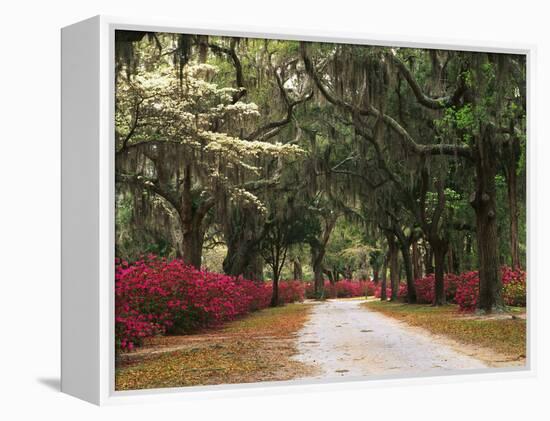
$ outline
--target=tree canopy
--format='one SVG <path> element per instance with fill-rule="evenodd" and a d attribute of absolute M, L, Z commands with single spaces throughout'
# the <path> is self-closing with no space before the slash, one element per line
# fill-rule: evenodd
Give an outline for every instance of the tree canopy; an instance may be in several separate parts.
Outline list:
<path fill-rule="evenodd" d="M 278 305 L 277 283 L 282 277 L 313 280 L 317 297 L 323 297 L 324 279 L 358 278 L 384 282 L 388 271 L 395 300 L 400 278 L 407 281 L 407 301 L 415 302 L 414 279 L 426 273 L 435 273 L 435 305 L 445 304 L 444 273 L 480 270 L 480 309 L 490 311 L 502 307 L 500 265 L 525 266 L 526 94 L 526 63 L 523 55 L 291 41 L 197 35 L 116 31 L 116 255 L 132 261 L 145 252 L 181 258 L 188 265 L 215 267 L 217 271 L 258 281 L 273 279 L 273 305 Z"/>

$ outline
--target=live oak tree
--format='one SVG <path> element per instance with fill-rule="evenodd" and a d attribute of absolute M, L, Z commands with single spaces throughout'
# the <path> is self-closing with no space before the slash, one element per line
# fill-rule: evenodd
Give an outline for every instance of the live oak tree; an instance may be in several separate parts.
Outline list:
<path fill-rule="evenodd" d="M 438 52 L 431 52 L 432 74 L 436 75 L 430 88 L 440 95 L 432 96 L 424 92 L 414 73 L 416 67 L 406 65 L 400 57 L 406 53 L 402 50 L 380 48 L 363 58 L 352 57 L 347 46 L 339 46 L 324 54 L 321 63 L 326 67 L 327 63 L 346 64 L 347 70 L 333 74 L 332 83 L 327 83 L 327 78 L 319 76 L 319 71 L 309 55 L 306 44 L 302 43 L 302 55 L 305 66 L 314 84 L 325 99 L 351 115 L 358 130 L 365 130 L 369 120 L 382 120 L 388 128 L 398 136 L 404 148 L 412 154 L 427 157 L 445 155 L 459 157 L 471 162 L 475 169 L 476 186 L 470 201 L 476 216 L 477 249 L 479 258 L 480 286 L 479 308 L 488 312 L 502 307 L 501 282 L 498 271 L 495 180 L 499 153 L 504 143 L 501 133 L 508 128 L 502 126 L 502 120 L 511 98 L 522 96 L 522 90 L 512 82 L 510 69 L 521 67 L 521 63 L 515 56 L 483 53 L 446 52 L 444 65 Z M 419 107 L 449 113 L 472 112 L 467 124 L 451 121 L 453 127 L 464 133 L 462 138 L 446 136 L 434 137 L 432 143 L 418 142 L 397 119 L 386 113 L 384 108 L 386 100 L 378 98 L 378 103 L 372 101 L 368 91 L 386 83 L 380 81 L 396 75 L 405 80 L 415 97 Z M 377 76 L 378 84 L 370 84 L 373 79 L 370 74 Z M 441 80 L 447 80 L 447 86 L 443 86 Z M 446 78 L 440 76 L 447 71 Z M 370 66 L 371 72 L 365 71 Z"/>
<path fill-rule="evenodd" d="M 435 304 L 445 303 L 444 273 L 480 269 L 480 309 L 488 312 L 501 307 L 499 268 L 503 263 L 521 267 L 525 258 L 526 75 L 523 55 L 327 44 L 198 35 L 118 31 L 116 39 L 116 108 L 117 254 L 133 259 L 146 252 L 182 258 L 188 265 L 202 266 L 204 246 L 224 273 L 260 281 L 269 276 L 277 284 L 285 276 L 314 280 L 315 295 L 322 298 L 325 278 L 335 283 L 342 277 L 365 277 L 367 265 L 384 286 L 388 266 L 395 300 L 401 276 L 407 281 L 407 302 L 415 302 L 414 280 L 426 273 L 436 272 Z M 276 284 L 272 302 L 278 304 Z"/>

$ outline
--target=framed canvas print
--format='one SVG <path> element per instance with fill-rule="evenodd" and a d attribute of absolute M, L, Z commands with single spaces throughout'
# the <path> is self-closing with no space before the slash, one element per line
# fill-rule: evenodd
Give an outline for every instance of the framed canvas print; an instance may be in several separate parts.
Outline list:
<path fill-rule="evenodd" d="M 488 376 L 532 373 L 533 358 L 530 343 L 532 279 L 528 279 L 528 244 L 529 96 L 531 47 L 426 42 L 415 40 L 384 40 L 352 34 L 329 34 L 279 30 L 261 32 L 250 28 L 200 28 L 176 24 L 97 17 L 62 29 L 62 391 L 98 404 L 140 399 L 250 393 L 274 386 L 291 391 L 354 384 L 363 386 L 418 377 L 431 382 L 439 376 Z"/>

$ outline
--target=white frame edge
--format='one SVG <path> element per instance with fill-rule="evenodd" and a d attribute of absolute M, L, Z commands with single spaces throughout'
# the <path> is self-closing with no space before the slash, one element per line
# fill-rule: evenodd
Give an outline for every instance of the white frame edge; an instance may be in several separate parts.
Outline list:
<path fill-rule="evenodd" d="M 101 370 L 99 356 L 101 334 L 99 330 L 100 298 L 99 293 L 100 281 L 99 253 L 101 249 L 99 239 L 99 190 L 100 100 L 100 47 L 99 38 L 100 18 L 94 18 L 62 29 L 61 86 L 62 179 L 61 184 L 62 244 L 61 275 L 62 279 L 61 298 L 62 303 L 61 318 L 61 391 L 98 404 L 100 400 L 100 376 Z"/>
<path fill-rule="evenodd" d="M 62 29 L 62 244 L 62 322 L 61 388 L 64 392 L 98 405 L 222 397 L 241 397 L 268 393 L 279 394 L 393 386 L 451 383 L 483 380 L 534 377 L 536 373 L 535 339 L 533 335 L 537 311 L 534 299 L 536 284 L 530 276 L 528 284 L 528 324 L 527 367 L 519 369 L 494 369 L 450 372 L 439 376 L 379 377 L 324 381 L 298 381 L 125 391 L 114 391 L 114 256 L 114 33 L 116 29 L 266 38 L 328 42 L 523 54 L 527 55 L 528 77 L 528 164 L 528 192 L 527 235 L 528 249 L 532 251 L 535 199 L 531 192 L 535 185 L 532 175 L 536 147 L 532 129 L 534 116 L 533 104 L 534 62 L 536 51 L 535 45 L 515 45 L 494 42 L 421 39 L 414 41 L 401 37 L 382 37 L 369 34 L 282 28 L 263 28 L 241 25 L 188 24 L 166 20 L 97 16 Z M 532 273 L 533 264 L 531 251 L 527 261 L 528 273 Z"/>

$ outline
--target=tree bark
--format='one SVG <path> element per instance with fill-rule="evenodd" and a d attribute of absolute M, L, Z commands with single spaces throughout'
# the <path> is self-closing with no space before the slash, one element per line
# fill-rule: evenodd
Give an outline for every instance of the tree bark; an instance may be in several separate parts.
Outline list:
<path fill-rule="evenodd" d="M 247 279 L 255 281 L 263 281 L 263 274 L 264 262 L 258 250 L 256 250 L 248 244 L 244 244 L 236 244 L 228 245 L 228 249 L 226 257 L 223 262 L 223 267 L 225 274 L 233 276 L 242 276 Z"/>
<path fill-rule="evenodd" d="M 200 269 L 202 261 L 202 256 L 204 237 L 204 231 L 201 225 L 193 226 L 189 223 L 182 223 L 182 229 L 183 235 L 181 247 L 181 258 L 185 263 L 194 267 Z"/>
<path fill-rule="evenodd" d="M 396 224 L 394 224 L 393 233 L 395 237 L 402 256 L 403 264 L 399 271 L 398 280 L 401 279 L 401 269 L 404 269 L 407 286 L 407 302 L 412 303 L 416 303 L 416 290 L 414 282 L 412 263 L 410 251 L 410 246 L 413 241 L 411 236 L 406 236 L 402 229 Z"/>
<path fill-rule="evenodd" d="M 311 243 L 312 264 L 314 275 L 314 283 L 315 299 L 323 299 L 324 297 L 323 261 L 326 251 L 326 247 L 330 238 L 333 229 L 336 223 L 337 217 L 333 214 L 325 218 L 325 226 L 320 240 L 312 244 Z"/>
<path fill-rule="evenodd" d="M 454 252 L 452 246 L 449 246 L 447 256 L 447 273 L 453 273 L 454 271 Z"/>
<path fill-rule="evenodd" d="M 510 229 L 511 251 L 512 266 L 514 269 L 521 268 L 521 264 L 519 252 L 518 217 L 519 213 L 518 209 L 516 191 L 516 177 L 514 174 L 513 179 L 513 184 L 509 184 L 508 189 L 509 202 L 510 212 Z"/>
<path fill-rule="evenodd" d="M 403 265 L 406 277 L 407 285 L 407 303 L 416 303 L 417 299 L 416 294 L 416 290 L 414 282 L 412 260 L 411 262 L 410 248 L 408 244 L 401 244 L 400 247 L 403 260 Z"/>
<path fill-rule="evenodd" d="M 261 225 L 258 220 L 258 216 L 254 210 L 243 208 L 233 210 L 224 230 L 224 235 L 227 248 L 227 254 L 223 262 L 223 268 L 225 273 L 229 275 L 236 276 L 240 275 L 250 280 L 259 281 L 263 280 L 263 272 L 264 262 L 261 256 L 260 243 L 262 232 Z"/>
<path fill-rule="evenodd" d="M 388 255 L 386 255 L 384 259 L 384 260 L 381 279 L 381 294 L 380 298 L 382 302 L 387 300 L 387 273 L 388 259 Z"/>
<path fill-rule="evenodd" d="M 449 247 L 448 272 L 457 274 L 461 273 L 460 267 L 461 265 L 461 248 L 457 247 L 457 243 L 455 240 Z M 462 242 L 461 240 L 458 241 Z"/>
<path fill-rule="evenodd" d="M 293 276 L 294 280 L 303 280 L 303 271 L 301 263 L 299 259 L 295 258 L 293 261 Z"/>
<path fill-rule="evenodd" d="M 236 276 L 241 275 L 248 279 L 258 280 L 257 275 L 253 277 L 249 276 L 245 276 L 245 272 L 248 272 L 249 266 L 251 262 L 250 250 L 248 248 L 246 243 L 234 240 L 227 240 L 226 238 L 227 252 L 225 259 L 224 257 L 223 266 L 224 271 L 227 275 Z M 251 275 L 249 272 L 247 275 Z"/>
<path fill-rule="evenodd" d="M 398 253 L 398 248 L 396 243 L 394 239 L 388 236 L 389 258 L 390 273 L 391 291 L 391 301 L 396 301 L 398 297 L 399 282 Z"/>
<path fill-rule="evenodd" d="M 417 241 L 413 241 L 412 246 L 412 256 L 413 272 L 413 276 L 414 280 L 422 278 L 422 267 L 420 259 L 421 258 L 419 249 Z"/>
<path fill-rule="evenodd" d="M 425 242 L 425 253 L 424 257 L 425 273 L 428 274 L 433 274 L 434 272 L 433 259 L 433 253 L 431 247 L 427 244 Z"/>
<path fill-rule="evenodd" d="M 269 252 L 270 256 L 268 262 L 272 269 L 273 277 L 271 306 L 274 307 L 279 305 L 279 282 L 281 273 L 285 263 L 288 249 L 289 246 L 285 239 L 285 236 L 280 225 L 274 227 L 273 236 L 270 240 L 271 240 L 270 248 Z"/>
<path fill-rule="evenodd" d="M 496 188 L 495 181 L 497 160 L 494 133 L 493 129 L 487 126 L 477 140 L 476 169 L 476 190 L 470 203 L 475 209 L 476 218 L 477 238 L 479 265 L 479 275 L 480 281 L 477 307 L 487 313 L 503 308 L 503 303 L 501 294 L 502 286 L 499 274 L 498 241 L 496 217 Z"/>
<path fill-rule="evenodd" d="M 434 252 L 435 268 L 435 275 L 434 296 L 434 300 L 433 305 L 437 306 L 441 306 L 446 304 L 446 300 L 444 280 L 445 268 L 445 258 L 447 251 L 447 244 L 438 241 L 437 244 L 432 244 L 433 254 Z"/>
<path fill-rule="evenodd" d="M 182 233 L 181 256 L 184 263 L 191 265 L 199 270 L 202 262 L 202 253 L 204 238 L 204 234 L 203 221 L 209 210 L 213 207 L 214 203 L 212 198 L 205 199 L 197 206 L 194 202 L 191 190 L 192 177 L 190 165 L 186 166 L 180 205 L 179 214 Z"/>
<path fill-rule="evenodd" d="M 322 265 L 325 253 L 324 249 L 312 248 L 312 266 L 314 274 L 314 293 L 316 299 L 324 299 L 324 284 L 323 269 Z"/>
<path fill-rule="evenodd" d="M 275 307 L 279 305 L 279 278 L 278 280 L 279 275 L 274 272 L 273 281 L 272 280 L 273 287 L 272 292 L 272 296 L 270 304 L 271 307 Z"/>
<path fill-rule="evenodd" d="M 464 258 L 465 262 L 463 263 L 465 268 L 469 270 L 472 269 L 473 264 L 472 260 L 473 260 L 472 256 L 473 252 L 472 235 L 468 234 L 465 236 L 464 253 Z"/>
<path fill-rule="evenodd" d="M 519 212 L 517 196 L 517 185 L 516 162 L 515 157 L 512 153 L 512 157 L 508 158 L 506 174 L 510 224 L 510 237 L 511 259 L 512 268 L 521 268 L 521 264 L 519 252 L 519 235 L 518 224 Z"/>

